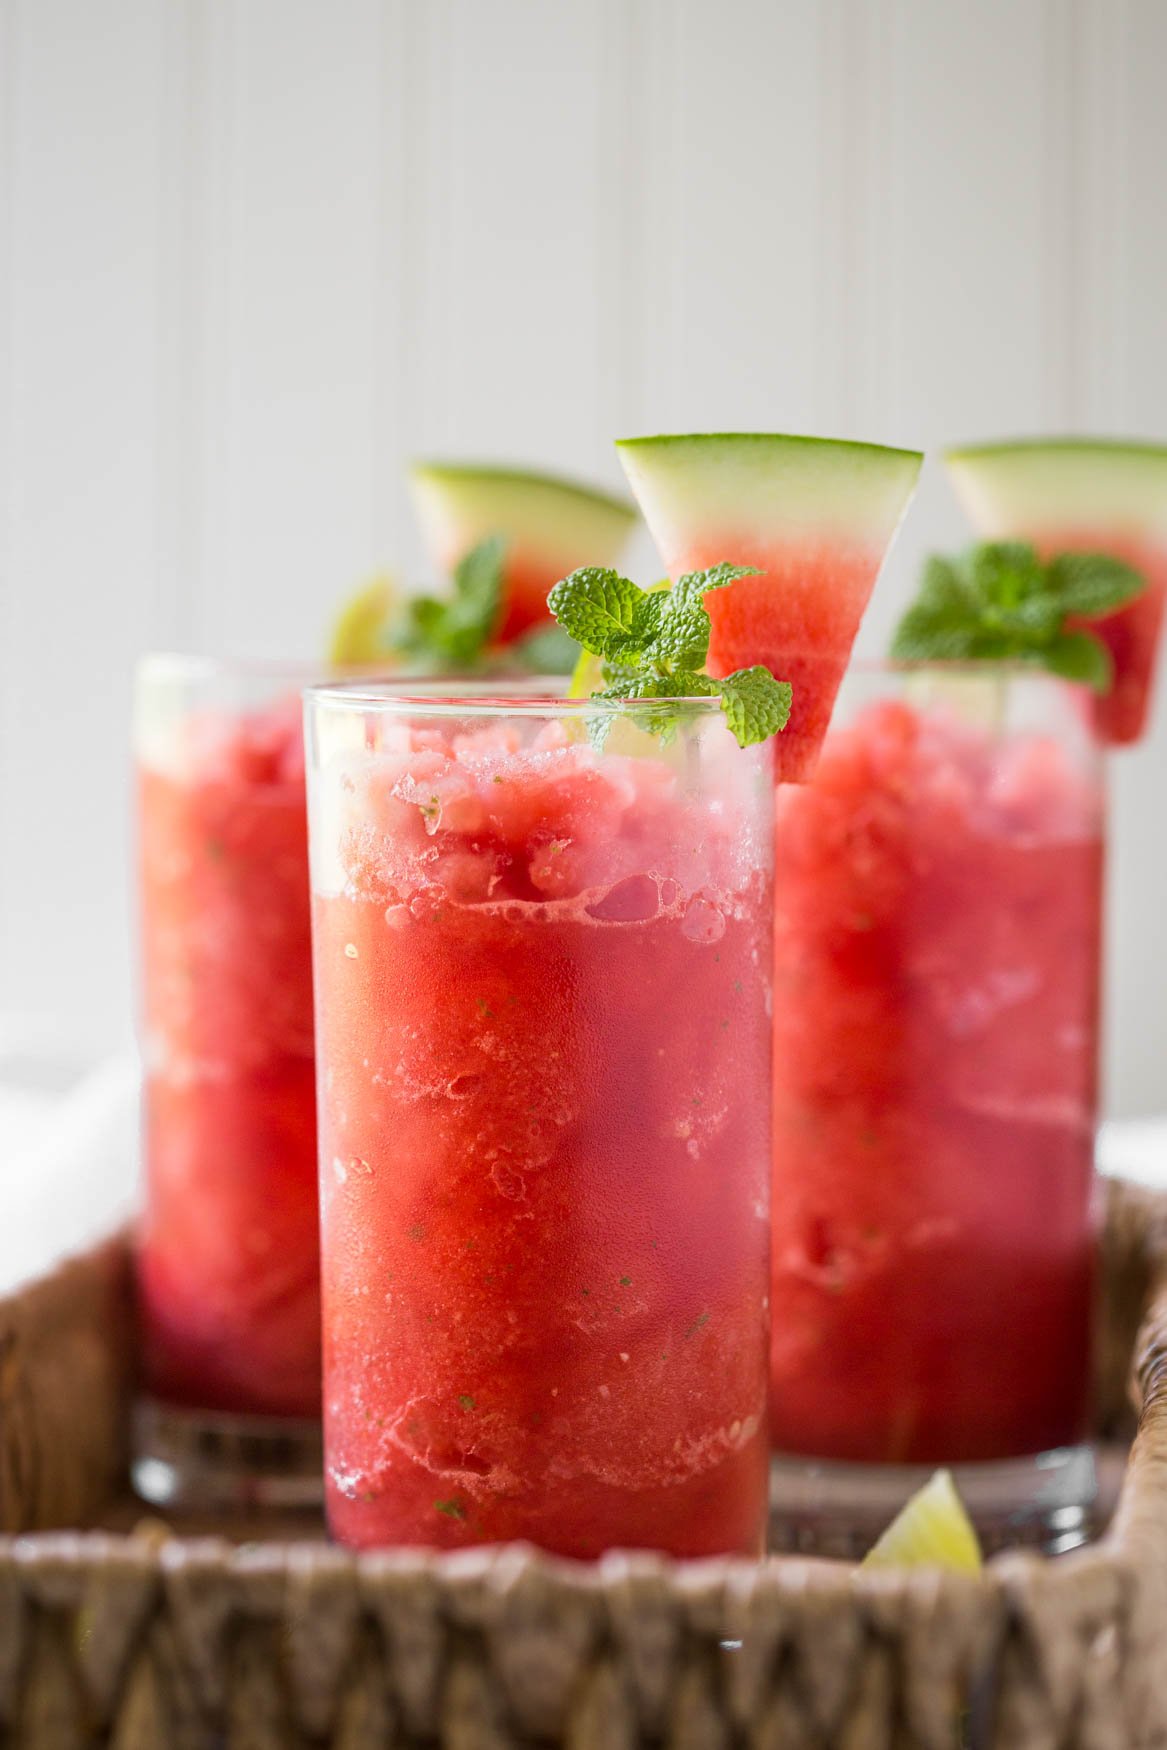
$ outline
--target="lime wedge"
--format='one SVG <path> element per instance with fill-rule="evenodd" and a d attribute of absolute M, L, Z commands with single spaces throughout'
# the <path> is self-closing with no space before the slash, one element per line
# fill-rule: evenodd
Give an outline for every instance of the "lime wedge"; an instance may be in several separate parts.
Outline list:
<path fill-rule="evenodd" d="M 602 658 L 582 649 L 573 671 L 567 693 L 567 698 L 576 699 L 588 697 L 597 689 L 603 686 Z"/>
<path fill-rule="evenodd" d="M 329 659 L 332 665 L 339 667 L 384 663 L 392 654 L 390 633 L 399 598 L 396 586 L 388 574 L 379 574 L 346 601 L 334 623 L 330 642 Z"/>
<path fill-rule="evenodd" d="M 915 1492 L 864 1558 L 863 1567 L 905 1567 L 932 1566 L 969 1573 L 979 1572 L 983 1564 L 978 1538 L 948 1469 L 937 1470 L 925 1486 Z"/>

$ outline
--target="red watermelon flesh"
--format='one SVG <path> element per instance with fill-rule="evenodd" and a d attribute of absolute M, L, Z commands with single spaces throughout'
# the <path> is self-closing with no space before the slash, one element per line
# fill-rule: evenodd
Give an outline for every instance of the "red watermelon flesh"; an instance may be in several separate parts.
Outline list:
<path fill-rule="evenodd" d="M 856 632 L 879 570 L 883 554 L 829 550 L 757 548 L 733 542 L 735 562 L 755 564 L 762 575 L 740 579 L 732 588 L 711 592 L 705 602 L 713 626 L 707 668 L 717 677 L 760 663 L 793 687 L 790 720 L 775 745 L 780 776 L 790 782 L 810 779 L 831 718 L 834 702 L 849 662 Z M 704 557 L 698 547 L 684 568 L 699 569 L 717 562 L 715 540 Z M 782 592 L 782 616 L 774 614 L 775 588 Z"/>
<path fill-rule="evenodd" d="M 1106 553 L 1130 565 L 1147 579 L 1147 588 L 1124 607 L 1102 618 L 1075 620 L 1073 624 L 1087 628 L 1106 644 L 1113 660 L 1113 683 L 1108 694 L 1095 696 L 1092 702 L 1093 723 L 1101 739 L 1114 745 L 1131 744 L 1142 738 L 1150 713 L 1160 637 L 1167 597 L 1167 548 L 1133 537 L 1095 529 L 1065 529 L 1058 533 L 1034 536 L 1033 543 L 1044 558 L 1065 551 Z"/>
<path fill-rule="evenodd" d="M 1111 615 L 1077 621 L 1097 635 L 1111 651 L 1114 671 L 1111 692 L 1094 698 L 1090 707 L 1100 739 L 1116 745 L 1136 743 L 1147 729 L 1167 598 L 1167 448 L 1154 444 L 1091 438 L 1017 440 L 949 452 L 945 460 L 956 494 L 982 538 L 1029 540 L 1045 558 L 1068 551 L 1106 553 L 1131 565 L 1148 581 L 1144 592 Z"/>
<path fill-rule="evenodd" d="M 627 440 L 617 445 L 628 478 L 672 578 L 726 561 L 757 567 L 759 572 L 705 597 L 712 627 L 707 668 L 715 676 L 760 664 L 792 686 L 791 718 L 775 744 L 778 776 L 797 782 L 811 777 L 868 598 L 917 482 L 920 454 L 871 445 L 771 434 L 716 434 Z"/>
<path fill-rule="evenodd" d="M 635 508 L 629 501 L 562 476 L 475 463 L 428 462 L 415 464 L 410 471 L 410 488 L 431 559 L 439 570 L 451 576 L 460 560 L 483 539 L 499 534 L 505 542 L 502 606 L 492 642 L 503 646 L 550 622 L 546 597 L 555 583 L 581 565 L 611 566 L 627 541 L 637 520 Z"/>

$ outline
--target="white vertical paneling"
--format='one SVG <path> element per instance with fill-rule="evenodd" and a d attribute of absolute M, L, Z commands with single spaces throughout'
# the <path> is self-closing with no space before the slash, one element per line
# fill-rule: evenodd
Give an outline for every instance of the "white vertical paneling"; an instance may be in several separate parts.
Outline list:
<path fill-rule="evenodd" d="M 1126 173 L 1123 184 L 1113 191 L 1126 217 L 1124 311 L 1129 352 L 1129 399 L 1125 411 L 1126 422 L 1134 431 L 1167 436 L 1167 319 L 1164 312 L 1164 287 L 1167 283 L 1167 212 L 1164 200 L 1164 165 L 1167 155 L 1163 74 L 1167 66 L 1167 7 L 1158 0 L 1125 0 L 1129 13 L 1126 36 L 1128 48 L 1124 87 Z"/>
<path fill-rule="evenodd" d="M 246 6 L 220 7 L 228 28 L 216 31 L 206 99 L 221 138 L 210 148 L 229 164 L 221 199 L 212 199 L 205 230 L 206 261 L 216 293 L 208 305 L 207 365 L 213 389 L 206 418 L 205 533 L 201 587 L 208 609 L 204 632 L 210 645 L 235 651 L 293 654 L 318 648 L 336 597 L 373 560 L 374 337 L 379 319 L 377 178 L 380 41 L 378 0 L 349 0 L 323 9 L 312 0 L 250 0 Z"/>
<path fill-rule="evenodd" d="M 1041 0 L 984 0 L 976 6 L 931 6 L 916 0 L 894 0 L 891 56 L 898 69 L 897 167 L 894 198 L 902 208 L 899 259 L 888 264 L 894 292 L 886 301 L 891 333 L 868 340 L 890 346 L 889 421 L 925 442 L 1033 426 L 1042 417 L 1045 386 L 1041 339 L 1046 318 L 1042 248 L 1045 232 L 1046 171 L 1043 106 L 1045 15 Z"/>
<path fill-rule="evenodd" d="M 339 592 L 375 561 L 418 563 L 402 464 L 424 449 L 531 459 L 618 481 L 610 437 L 638 429 L 736 425 L 802 428 L 920 445 L 1060 425 L 1167 436 L 1167 241 L 1161 171 L 1167 145 L 1167 9 L 1160 0 L 782 0 L 427 0 L 102 0 L 0 0 L 0 1006 L 104 1026 L 125 1013 L 125 692 L 131 657 L 148 642 L 278 654 L 314 650 Z M 1112 885 L 1111 1090 L 1122 1109 L 1162 1104 L 1161 1041 L 1167 1031 L 1167 927 L 1160 902 L 1167 690 L 1149 744 L 1116 760 L 1117 851 Z M 881 650 L 923 550 L 966 534 L 944 481 L 931 469 L 867 620 L 860 649 Z M 55 690 L 46 708 L 35 674 L 51 660 Z"/>
<path fill-rule="evenodd" d="M 641 358 L 637 384 L 638 403 L 632 410 L 630 434 L 701 428 L 696 411 L 690 412 L 688 373 L 692 352 L 687 356 L 683 324 L 683 276 L 687 244 L 681 230 L 685 208 L 681 90 L 684 49 L 681 37 L 682 12 L 674 0 L 640 0 L 649 50 L 639 71 L 642 78 L 643 130 L 640 139 L 642 164 L 629 166 L 645 241 L 641 280 L 629 289 L 628 319 L 639 339 Z M 701 132 L 706 139 L 715 130 L 706 125 Z"/>
<path fill-rule="evenodd" d="M 417 339 L 426 304 L 423 255 L 417 245 L 427 223 L 428 155 L 423 129 L 427 110 L 422 70 L 425 10 L 409 0 L 381 0 L 378 21 L 379 94 L 375 176 L 376 206 L 375 271 L 376 292 L 372 342 L 372 551 L 377 563 L 416 574 L 417 548 L 403 469 L 426 391 Z"/>
<path fill-rule="evenodd" d="M 880 284 L 859 303 L 867 313 L 858 341 L 879 361 L 866 369 L 865 435 L 935 451 L 947 442 L 1041 428 L 1052 419 L 1047 371 L 1049 188 L 1046 58 L 1051 42 L 1044 0 L 984 0 L 976 6 L 927 5 L 924 0 L 880 0 L 879 79 L 864 70 L 876 130 L 885 132 L 881 172 L 867 179 L 866 212 L 850 221 L 875 227 L 867 258 Z M 883 651 L 925 551 L 963 540 L 967 533 L 937 464 L 932 461 L 861 631 L 859 650 L 869 656 Z"/>
<path fill-rule="evenodd" d="M 1074 399 L 1071 418 L 1083 429 L 1110 433 L 1134 429 L 1129 321 L 1132 197 L 1149 183 L 1136 172 L 1131 150 L 1132 129 L 1139 125 L 1132 104 L 1132 11 L 1146 0 L 1078 0 L 1077 68 L 1073 122 L 1076 131 L 1074 256 L 1071 270 L 1077 298 L 1075 350 L 1065 369 Z M 1159 177 L 1155 176 L 1153 190 L 1160 243 L 1164 224 Z M 1167 430 L 1161 397 L 1150 430 L 1162 436 Z M 1157 0 L 1150 0 L 1160 18 L 1164 15 Z M 1155 150 L 1162 154 L 1161 132 Z M 1167 270 L 1167 250 L 1160 265 Z M 1167 38 L 1158 51 L 1167 52 Z"/>
<path fill-rule="evenodd" d="M 872 0 L 860 7 L 851 0 L 830 0 L 816 11 L 821 23 L 816 68 L 821 111 L 819 125 L 790 157 L 793 174 L 806 174 L 808 148 L 821 158 L 821 187 L 805 234 L 817 236 L 817 278 L 812 318 L 817 338 L 814 413 L 819 427 L 833 435 L 862 439 L 889 438 L 890 324 L 886 306 L 895 286 L 901 240 L 894 223 L 898 213 L 896 178 L 902 174 L 898 58 L 891 53 L 895 22 L 891 0 Z"/>
<path fill-rule="evenodd" d="M 1164 200 L 1163 167 L 1167 151 L 1162 75 L 1167 64 L 1167 8 L 1158 0 L 1094 0 L 1092 38 L 1097 54 L 1118 58 L 1107 85 L 1114 107 L 1109 120 L 1123 157 L 1091 160 L 1092 218 L 1099 221 L 1110 193 L 1110 223 L 1083 242 L 1100 320 L 1121 392 L 1097 409 L 1118 429 L 1167 441 L 1167 318 L 1163 299 L 1167 276 L 1167 211 Z M 1167 913 L 1162 902 L 1167 859 L 1167 674 L 1161 674 L 1152 732 L 1138 749 L 1121 754 L 1114 762 L 1115 828 L 1111 884 L 1109 981 L 1109 1094 L 1115 1109 L 1162 1112 L 1167 1105 L 1164 1041 L 1167 1037 Z"/>
<path fill-rule="evenodd" d="M 2 807 L 14 901 L 0 911 L 0 961 L 26 1017 L 55 1016 L 68 1034 L 124 1024 L 128 983 L 125 880 L 128 678 L 133 651 L 155 633 L 155 469 L 157 321 L 155 223 L 158 204 L 160 11 L 150 0 L 109 0 L 100 7 L 80 7 L 68 0 L 15 0 L 6 53 L 10 99 L 8 340 L 10 345 L 9 516 L 0 734 L 6 753 Z"/>
<path fill-rule="evenodd" d="M 731 0 L 714 9 L 696 0 L 649 7 L 651 46 L 645 70 L 644 272 L 633 296 L 644 353 L 633 420 L 639 429 L 797 428 L 810 422 L 815 401 L 816 253 L 811 243 L 821 196 L 819 161 L 821 102 L 813 70 L 818 56 L 819 8 L 810 0 L 769 8 Z"/>
<path fill-rule="evenodd" d="M 1044 47 L 1040 85 L 1034 94 L 1034 112 L 1042 122 L 1040 163 L 1043 174 L 1040 226 L 1032 254 L 1042 276 L 1042 322 L 1038 355 L 1042 371 L 1040 417 L 1031 421 L 1031 429 L 1056 430 L 1071 428 L 1075 417 L 1079 378 L 1077 369 L 1079 316 L 1082 305 L 1081 288 L 1076 274 L 1081 200 L 1079 169 L 1082 133 L 1081 0 L 1044 0 Z"/>
<path fill-rule="evenodd" d="M 421 132 L 428 170 L 422 236 L 426 297 L 416 330 L 425 390 L 417 411 L 416 443 L 425 450 L 522 459 L 533 457 L 615 477 L 599 395 L 597 294 L 604 237 L 601 134 L 605 36 L 603 7 L 545 5 L 539 0 L 518 0 L 505 7 L 485 7 L 473 0 L 439 0 L 425 9 L 427 84 L 430 113 Z"/>
<path fill-rule="evenodd" d="M 641 0 L 602 0 L 598 10 L 602 30 L 599 128 L 600 258 L 596 281 L 596 368 L 600 411 L 612 437 L 632 434 L 647 416 L 648 343 L 656 328 L 644 288 L 665 281 L 650 247 L 649 222 L 652 206 L 649 172 L 653 123 L 659 118 L 665 82 L 654 85 L 655 108 L 649 100 L 660 30 L 668 28 L 664 18 Z"/>
<path fill-rule="evenodd" d="M 16 748 L 2 702 L 11 678 L 16 628 L 11 560 L 11 539 L 14 525 L 11 486 L 12 438 L 12 332 L 10 290 L 13 267 L 11 204 L 13 177 L 15 27 L 14 0 L 0 0 L 0 1030 L 6 1013 L 14 1014 L 20 997 L 7 950 L 15 925 L 13 921 L 25 897 L 23 883 L 17 882 L 16 842 L 19 831 L 14 808 Z"/>
<path fill-rule="evenodd" d="M 208 548 L 208 487 L 224 409 L 225 359 L 211 344 L 226 331 L 228 257 L 214 246 L 222 231 L 230 169 L 229 132 L 224 122 L 230 10 L 211 0 L 172 0 L 162 11 L 165 29 L 162 87 L 163 126 L 160 199 L 156 218 L 159 283 L 158 582 L 165 642 L 183 650 L 206 644 L 210 612 Z"/>

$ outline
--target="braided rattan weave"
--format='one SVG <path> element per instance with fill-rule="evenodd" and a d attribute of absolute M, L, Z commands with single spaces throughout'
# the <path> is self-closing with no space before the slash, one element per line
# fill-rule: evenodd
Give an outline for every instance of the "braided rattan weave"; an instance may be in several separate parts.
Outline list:
<path fill-rule="evenodd" d="M 310 1537 L 236 1543 L 225 1537 L 177 1538 L 150 1524 L 128 1534 L 70 1529 L 116 1515 L 133 1359 L 126 1243 L 113 1241 L 0 1304 L 0 1714 L 0 1747 L 23 1750 L 371 1750 L 397 1746 L 498 1750 L 505 1746 L 563 1746 L 565 1750 L 738 1750 L 894 1750 L 952 1750 L 961 1743 L 1039 1750 L 1167 1746 L 1167 1199 L 1112 1185 L 1105 1222 L 1098 1403 L 1103 1432 L 1120 1429 L 1131 1379 L 1139 1420 L 1116 1516 L 1101 1542 L 1052 1561 L 1020 1552 L 994 1558 L 981 1579 L 922 1571 L 895 1573 L 792 1558 L 679 1565 L 649 1557 L 613 1557 L 593 1568 L 555 1562 L 518 1547 L 438 1557 L 416 1552 L 354 1557 Z"/>

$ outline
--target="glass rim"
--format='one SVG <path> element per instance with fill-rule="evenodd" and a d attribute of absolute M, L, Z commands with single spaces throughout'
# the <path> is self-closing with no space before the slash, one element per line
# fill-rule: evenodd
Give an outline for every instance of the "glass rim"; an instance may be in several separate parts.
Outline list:
<path fill-rule="evenodd" d="M 721 716 L 721 698 L 704 696 L 654 699 L 619 699 L 570 698 L 555 685 L 567 685 L 568 676 L 532 676 L 526 686 L 516 689 L 515 682 L 495 677 L 463 681 L 436 678 L 426 683 L 403 678 L 402 682 L 357 680 L 309 685 L 303 691 L 305 703 L 315 708 L 387 712 L 398 715 L 446 718 L 475 717 L 498 718 L 515 717 L 589 719 L 621 716 L 632 710 L 639 712 L 662 712 L 692 718 Z"/>
<path fill-rule="evenodd" d="M 989 682 L 1005 680 L 1022 680 L 1075 688 L 1088 686 L 1087 682 L 1077 681 L 1057 674 L 1037 663 L 1029 663 L 1019 659 L 933 659 L 911 660 L 873 657 L 851 659 L 844 673 L 844 680 L 851 676 L 908 676 L 922 674 L 950 675 Z"/>
<path fill-rule="evenodd" d="M 173 651 L 147 651 L 139 656 L 134 667 L 137 680 L 162 680 L 188 683 L 218 678 L 269 680 L 306 684 L 306 677 L 325 675 L 336 666 L 325 659 L 313 662 L 309 660 L 217 657 Z"/>

